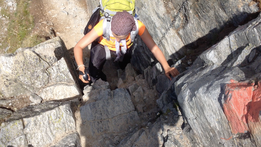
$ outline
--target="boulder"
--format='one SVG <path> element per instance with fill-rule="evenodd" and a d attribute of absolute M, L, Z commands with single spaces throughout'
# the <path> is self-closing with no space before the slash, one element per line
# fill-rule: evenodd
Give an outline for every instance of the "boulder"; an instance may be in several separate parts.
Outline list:
<path fill-rule="evenodd" d="M 184 122 L 181 113 L 172 98 L 170 98 L 171 94 L 167 93 L 163 94 L 162 94 L 161 98 L 157 100 L 157 104 L 158 103 L 160 108 L 160 112 L 157 113 L 157 116 L 154 121 L 152 120 L 151 120 L 145 124 L 142 128 L 134 130 L 133 132 L 129 133 L 127 137 L 126 137 L 120 142 L 118 146 L 120 147 L 139 146 L 149 147 L 153 147 L 166 146 L 164 147 L 181 146 L 192 147 L 193 145 L 197 145 L 196 143 L 192 143 L 190 138 L 187 138 L 186 134 L 187 133 L 183 131 L 183 126 Z M 167 99 L 171 100 L 167 102 L 166 99 Z"/>
<path fill-rule="evenodd" d="M 34 103 L 38 103 L 42 101 L 59 100 L 71 98 L 81 95 L 77 82 L 74 67 L 68 55 L 67 50 L 62 41 L 59 37 L 55 38 L 47 41 L 36 46 L 32 48 L 21 48 L 17 50 L 14 54 L 6 54 L 0 56 L 0 88 L 0 101 L 3 101 L 9 100 L 9 106 L 3 105 L 3 107 L 14 109 L 18 108 L 19 109 L 30 104 L 30 99 Z M 13 101 L 18 101 L 23 102 L 18 105 Z M 4 105 L 4 102 L 0 103 Z"/>
<path fill-rule="evenodd" d="M 79 141 L 79 137 L 77 134 L 75 124 L 74 116 L 70 102 L 63 103 L 59 102 L 48 102 L 38 105 L 30 106 L 20 110 L 12 114 L 5 122 L 1 124 L 0 137 L 0 145 L 3 146 L 56 146 L 65 142 L 61 141 L 66 139 L 66 143 L 74 144 L 79 147 L 80 147 Z"/>
<path fill-rule="evenodd" d="M 232 26 L 237 27 L 241 23 L 248 18 L 250 14 L 260 11 L 256 3 L 250 0 L 243 1 L 237 0 L 229 0 L 225 1 L 221 0 L 211 0 L 205 1 L 201 0 L 197 1 L 193 0 L 185 0 L 177 1 L 173 0 L 167 1 L 154 1 L 144 0 L 142 1 L 136 1 L 137 9 L 137 14 L 139 15 L 139 19 L 144 23 L 155 41 L 163 51 L 163 52 L 167 58 L 172 57 L 174 62 L 177 62 L 174 60 L 179 59 L 179 55 L 186 53 L 185 49 L 195 49 L 199 46 L 206 43 L 199 41 L 205 41 L 210 44 L 213 43 L 217 43 L 220 32 L 227 27 Z"/>
<path fill-rule="evenodd" d="M 79 133 L 78 135 L 78 133 L 74 133 L 65 137 L 61 140 L 55 145 L 51 146 L 52 147 L 62 147 L 66 146 L 73 147 L 82 147 L 80 143 Z"/>
<path fill-rule="evenodd" d="M 11 116 L 12 112 L 11 110 L 0 108 L 0 125 L 4 120 L 5 122 L 5 119 Z"/>
<path fill-rule="evenodd" d="M 124 80 L 120 87 L 114 90 L 111 90 L 108 83 L 100 80 L 96 81 L 92 86 L 84 86 L 83 104 L 80 108 L 79 117 L 80 119 L 77 121 L 78 131 L 80 135 L 83 146 L 117 146 L 123 139 L 127 138 L 134 132 L 145 126 L 149 123 L 153 123 L 156 121 L 158 109 L 156 104 L 157 94 L 156 90 L 148 87 L 146 80 L 139 75 L 134 78 L 135 74 L 131 72 L 127 74 L 123 73 L 119 76 L 124 78 Z M 132 71 L 130 64 L 127 71 Z"/>
<path fill-rule="evenodd" d="M 257 2 L 248 0 L 224 1 L 220 0 L 198 1 L 191 0 L 187 1 L 149 1 L 145 0 L 136 2 L 140 20 L 145 24 L 155 41 L 160 47 L 172 66 L 180 66 L 186 56 L 190 56 L 191 60 L 182 69 L 181 74 L 170 81 L 162 74 L 163 70 L 138 36 L 131 64 L 127 66 L 125 71 L 117 71 L 117 79 L 113 88 L 106 82 L 99 80 L 94 84 L 85 86 L 82 92 L 78 87 L 78 78 L 75 72 L 75 68 L 71 61 L 63 42 L 59 37 L 55 38 L 31 48 L 20 48 L 15 54 L 0 55 L 0 125 L 0 146 L 92 146 L 163 146 L 167 147 L 178 146 L 261 146 L 260 135 L 260 87 L 261 83 L 260 68 L 261 55 L 259 34 L 261 30 L 260 16 L 247 24 L 237 27 L 253 13 L 258 12 Z M 62 10 L 56 10 L 66 15 L 77 18 L 75 9 L 69 12 L 70 7 L 66 8 L 62 7 Z M 87 1 L 88 12 L 98 5 L 98 1 Z M 233 29 L 239 27 L 229 35 L 227 29 Z M 212 45 L 212 47 L 207 50 L 197 58 L 199 54 Z M 66 1 L 54 7 L 63 6 Z"/>
<path fill-rule="evenodd" d="M 245 25 L 239 27 L 227 36 L 221 41 L 207 50 L 198 57 L 192 66 L 179 77 L 175 83 L 175 92 L 178 97 L 178 101 L 183 113 L 183 114 L 191 128 L 199 139 L 199 144 L 206 146 L 233 146 L 237 145 L 248 146 L 260 146 L 260 123 L 259 113 L 261 109 L 260 103 L 260 83 L 261 79 L 260 74 L 261 69 L 260 67 L 261 57 L 260 46 L 261 18 L 260 14 L 257 18 Z"/>
<path fill-rule="evenodd" d="M 80 134 L 83 140 L 89 140 L 85 144 L 85 146 L 99 146 L 117 144 L 117 140 L 123 137 L 122 136 L 127 134 L 132 128 L 134 128 L 140 124 L 140 119 L 137 112 L 135 110 L 134 106 L 131 101 L 131 98 L 127 90 L 123 89 L 117 89 L 111 92 L 108 88 L 107 90 L 100 91 L 100 93 L 96 95 L 93 95 L 97 97 L 96 101 L 91 103 L 87 103 L 80 108 L 81 120 L 81 127 Z"/>

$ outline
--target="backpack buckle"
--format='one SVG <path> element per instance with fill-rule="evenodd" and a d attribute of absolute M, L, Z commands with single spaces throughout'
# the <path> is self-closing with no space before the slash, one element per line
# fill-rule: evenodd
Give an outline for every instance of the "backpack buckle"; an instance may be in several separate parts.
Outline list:
<path fill-rule="evenodd" d="M 110 16 L 111 15 L 107 12 L 105 12 L 104 15 L 105 18 L 109 18 Z"/>

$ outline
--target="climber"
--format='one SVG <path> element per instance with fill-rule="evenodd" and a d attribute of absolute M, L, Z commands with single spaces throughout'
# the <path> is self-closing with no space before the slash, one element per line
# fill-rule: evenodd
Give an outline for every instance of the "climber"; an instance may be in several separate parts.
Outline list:
<path fill-rule="evenodd" d="M 108 41 L 104 36 L 104 31 L 103 24 L 104 19 L 100 20 L 97 25 L 78 42 L 74 48 L 74 54 L 76 62 L 78 66 L 79 73 L 79 79 L 85 83 L 89 83 L 94 82 L 100 78 L 106 82 L 106 77 L 102 70 L 103 66 L 105 62 L 108 58 L 108 54 L 111 55 L 109 58 L 115 57 L 114 61 L 119 63 L 120 68 L 124 69 L 125 67 L 130 61 L 132 54 L 132 45 L 133 39 L 131 39 L 131 32 L 137 30 L 138 30 L 138 34 L 156 58 L 161 64 L 164 70 L 166 76 L 171 80 L 171 76 L 174 77 L 178 75 L 179 71 L 175 68 L 169 66 L 161 50 L 155 43 L 145 26 L 141 21 L 137 20 L 136 21 L 132 15 L 125 11 L 121 12 L 118 12 L 112 17 L 111 22 L 111 35 Z M 82 57 L 83 55 L 82 51 L 86 47 L 92 43 L 90 54 L 89 68 L 85 67 Z M 98 42 L 94 40 L 99 38 Z"/>

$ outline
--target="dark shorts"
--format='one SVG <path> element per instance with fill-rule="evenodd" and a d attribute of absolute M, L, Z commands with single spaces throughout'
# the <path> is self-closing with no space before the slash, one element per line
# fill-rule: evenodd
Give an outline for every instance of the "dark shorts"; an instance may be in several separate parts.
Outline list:
<path fill-rule="evenodd" d="M 90 54 L 89 68 L 88 70 L 92 80 L 97 80 L 100 78 L 103 80 L 107 80 L 105 79 L 104 79 L 104 75 L 106 79 L 106 77 L 102 71 L 104 65 L 106 61 L 106 54 L 105 47 L 102 45 L 98 43 L 94 42 L 95 43 L 92 43 Z M 121 61 L 114 62 L 116 63 L 119 68 L 124 69 L 130 61 L 131 59 L 133 47 L 132 47 L 128 49 L 127 50 L 126 54 L 124 54 Z M 116 52 L 110 50 L 111 58 L 111 59 L 113 62 L 116 56 Z"/>

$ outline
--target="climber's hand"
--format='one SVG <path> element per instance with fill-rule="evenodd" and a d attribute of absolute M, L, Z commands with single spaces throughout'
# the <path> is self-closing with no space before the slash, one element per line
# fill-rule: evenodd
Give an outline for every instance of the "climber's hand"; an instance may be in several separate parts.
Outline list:
<path fill-rule="evenodd" d="M 86 84 L 90 83 L 90 78 L 89 74 L 87 74 L 88 80 L 85 80 L 83 77 L 83 75 L 79 75 L 79 79 L 84 83 L 88 83 Z"/>
<path fill-rule="evenodd" d="M 179 72 L 176 68 L 172 67 L 169 67 L 169 68 L 165 70 L 165 75 L 171 80 L 172 79 L 171 76 L 174 77 L 178 75 L 179 73 Z"/>
<path fill-rule="evenodd" d="M 90 79 L 91 80 L 89 75 L 90 74 L 86 73 L 85 68 L 80 68 L 79 71 L 79 79 L 84 83 L 88 83 L 86 84 L 90 83 Z"/>

